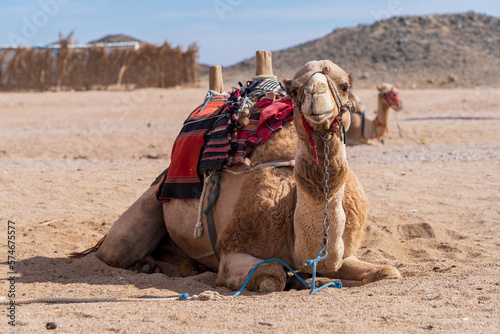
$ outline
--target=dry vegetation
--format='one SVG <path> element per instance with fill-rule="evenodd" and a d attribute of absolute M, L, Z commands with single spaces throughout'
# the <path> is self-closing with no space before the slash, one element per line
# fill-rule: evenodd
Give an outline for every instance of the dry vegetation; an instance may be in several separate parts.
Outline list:
<path fill-rule="evenodd" d="M 22 48 L 15 50 L 6 48 L 0 55 L 0 90 L 16 91 L 29 90 L 45 91 L 50 90 L 77 90 L 100 89 L 115 85 L 138 88 L 155 87 L 165 88 L 181 85 L 196 85 L 199 81 L 199 66 L 197 62 L 198 48 L 193 44 L 185 51 L 179 47 L 173 48 L 166 42 L 161 46 L 147 44 L 138 49 L 130 48 L 115 48 L 109 52 L 107 48 L 93 46 L 88 49 L 74 49 L 68 47 L 71 42 L 71 36 L 65 39 L 61 38 L 60 43 L 61 47 L 57 53 L 50 49 L 38 49 Z M 8 59 L 7 55 L 13 53 L 12 57 Z M 2 65 L 6 62 L 5 67 L 2 72 Z"/>

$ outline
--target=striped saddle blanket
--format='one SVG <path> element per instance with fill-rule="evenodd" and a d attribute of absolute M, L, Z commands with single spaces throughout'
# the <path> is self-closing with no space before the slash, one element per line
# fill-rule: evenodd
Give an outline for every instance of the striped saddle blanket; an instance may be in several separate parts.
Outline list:
<path fill-rule="evenodd" d="M 250 156 L 255 147 L 267 141 L 273 132 L 281 129 L 285 123 L 292 120 L 293 103 L 291 99 L 275 92 L 269 92 L 265 95 L 255 104 L 248 123 L 245 127 L 238 129 L 238 113 L 246 95 L 244 90 L 237 89 L 229 95 L 214 95 L 208 94 L 205 102 L 194 110 L 185 121 L 181 130 L 173 145 L 171 157 L 171 165 L 167 171 L 165 181 L 161 184 L 157 195 L 160 200 L 165 201 L 171 199 L 199 199 L 203 190 L 203 173 L 213 170 L 221 170 L 235 164 L 241 164 L 244 159 Z"/>

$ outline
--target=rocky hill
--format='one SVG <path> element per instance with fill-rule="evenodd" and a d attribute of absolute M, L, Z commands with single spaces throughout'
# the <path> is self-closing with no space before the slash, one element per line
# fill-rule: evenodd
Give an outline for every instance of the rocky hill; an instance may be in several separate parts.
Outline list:
<path fill-rule="evenodd" d="M 500 19 L 472 12 L 458 14 L 395 17 L 368 25 L 360 25 L 356 27 L 335 30 L 325 37 L 283 50 L 273 52 L 273 64 L 276 75 L 281 79 L 292 76 L 306 61 L 316 59 L 330 59 L 349 72 L 353 74 L 357 87 L 369 87 L 384 81 L 390 82 L 402 87 L 411 88 L 434 87 L 469 87 L 479 85 L 500 86 Z M 251 58 L 223 70 L 227 77 L 253 77 L 255 69 L 255 58 Z"/>
<path fill-rule="evenodd" d="M 130 36 L 122 34 L 117 34 L 115 35 L 107 35 L 99 39 L 95 40 L 89 42 L 89 44 L 98 43 L 107 43 L 126 42 L 134 42 L 139 41 L 137 42 L 145 43 L 141 41 L 140 40 Z"/>

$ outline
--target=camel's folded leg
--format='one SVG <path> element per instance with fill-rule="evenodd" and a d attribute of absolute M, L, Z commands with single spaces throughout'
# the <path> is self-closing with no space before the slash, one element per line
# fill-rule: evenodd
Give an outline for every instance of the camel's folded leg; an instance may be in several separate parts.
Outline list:
<path fill-rule="evenodd" d="M 254 267 L 263 260 L 244 253 L 231 253 L 229 254 L 221 254 L 221 258 L 216 285 L 226 287 L 233 290 L 239 290 Z M 249 291 L 266 292 L 283 291 L 285 287 L 287 276 L 282 266 L 276 262 L 268 262 L 259 266 L 253 274 L 246 287 Z"/>
<path fill-rule="evenodd" d="M 204 272 L 208 270 L 205 266 L 188 257 L 173 241 L 168 233 L 159 243 L 158 247 L 149 255 L 147 255 L 134 264 L 130 269 L 145 273 L 150 273 L 163 272 L 163 270 L 161 262 L 165 262 L 178 267 L 180 276 L 183 277 L 197 275 L 201 272 Z"/>
<path fill-rule="evenodd" d="M 352 286 L 358 286 L 384 279 L 395 279 L 402 278 L 397 268 L 387 265 L 378 265 L 365 262 L 359 260 L 355 256 L 351 255 L 344 259 L 341 268 L 332 276 L 341 280 L 342 284 L 347 287 Z"/>
<path fill-rule="evenodd" d="M 154 184 L 128 209 L 124 212 L 112 226 L 102 244 L 97 251 L 97 256 L 109 265 L 122 268 L 127 268 L 134 264 L 142 258 L 154 251 L 160 241 L 167 233 L 163 216 L 162 202 L 156 198 L 156 192 L 158 189 L 158 184 Z"/>

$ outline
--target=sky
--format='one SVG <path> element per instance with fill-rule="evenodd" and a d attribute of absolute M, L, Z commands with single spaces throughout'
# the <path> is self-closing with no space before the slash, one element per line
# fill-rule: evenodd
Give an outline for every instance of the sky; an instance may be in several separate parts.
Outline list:
<path fill-rule="evenodd" d="M 123 0 L 0 0 L 0 45 L 17 44 L 33 46 L 49 44 L 58 40 L 59 33 L 66 36 L 73 32 L 73 42 L 85 43 L 110 34 L 126 34 L 146 42 L 161 44 L 166 41 L 173 47 L 179 46 L 186 48 L 194 42 L 199 46 L 199 61 L 204 64 L 228 66 L 253 56 L 256 50 L 277 51 L 328 35 L 335 29 L 357 26 L 396 16 L 444 13 L 458 13 L 471 11 L 500 17 L 500 0 L 358 0 L 344 1 L 328 0 L 320 1 L 288 0 L 284 1 L 258 0 L 183 0 L 179 1 L 163 0 L 135 1 Z"/>

